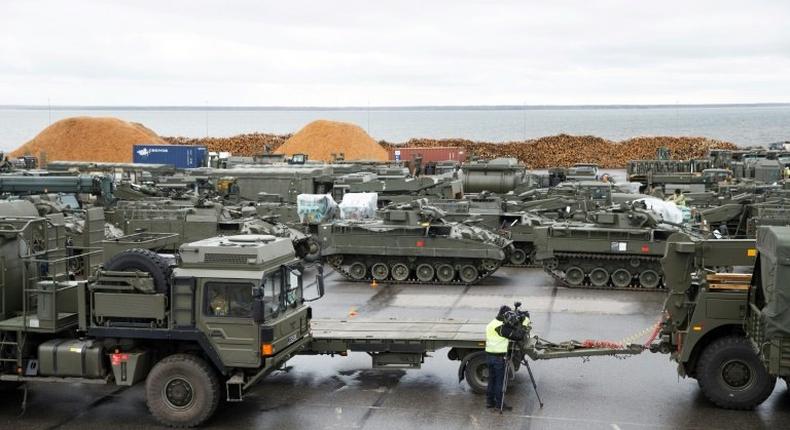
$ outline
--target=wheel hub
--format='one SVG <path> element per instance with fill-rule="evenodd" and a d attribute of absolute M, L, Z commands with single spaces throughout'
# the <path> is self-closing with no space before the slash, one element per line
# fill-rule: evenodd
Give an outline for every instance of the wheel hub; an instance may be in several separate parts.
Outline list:
<path fill-rule="evenodd" d="M 724 382 L 731 388 L 740 390 L 743 389 L 749 385 L 751 381 L 751 371 L 748 365 L 741 361 L 731 360 L 733 361 L 726 362 L 722 367 L 721 375 Z"/>
<path fill-rule="evenodd" d="M 190 383 L 184 379 L 180 378 L 175 378 L 166 383 L 164 389 L 164 398 L 171 408 L 182 409 L 187 407 L 193 402 L 193 389 Z"/>

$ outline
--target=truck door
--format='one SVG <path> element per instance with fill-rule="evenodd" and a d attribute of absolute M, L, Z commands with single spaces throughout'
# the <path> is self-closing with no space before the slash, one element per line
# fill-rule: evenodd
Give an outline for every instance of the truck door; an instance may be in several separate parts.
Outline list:
<path fill-rule="evenodd" d="M 220 356 L 225 366 L 258 367 L 261 358 L 259 337 L 261 332 L 252 318 L 253 288 L 255 284 L 249 281 L 239 280 L 225 280 L 217 279 L 205 281 L 203 288 L 203 304 L 202 315 L 207 337 Z"/>

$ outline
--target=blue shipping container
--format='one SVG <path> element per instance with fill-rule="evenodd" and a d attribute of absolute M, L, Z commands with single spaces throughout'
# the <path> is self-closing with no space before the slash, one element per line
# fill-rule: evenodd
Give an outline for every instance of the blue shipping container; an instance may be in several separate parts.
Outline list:
<path fill-rule="evenodd" d="M 206 147 L 195 145 L 169 145 L 147 144 L 134 145 L 133 152 L 133 163 L 161 164 L 166 164 L 173 165 L 177 168 L 193 168 L 205 166 L 207 154 Z"/>

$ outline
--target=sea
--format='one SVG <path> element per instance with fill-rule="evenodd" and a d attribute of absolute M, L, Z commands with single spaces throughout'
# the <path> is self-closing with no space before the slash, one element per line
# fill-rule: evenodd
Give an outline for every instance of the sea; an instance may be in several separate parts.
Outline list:
<path fill-rule="evenodd" d="M 562 133 L 578 135 L 592 135 L 614 140 L 653 135 L 702 136 L 729 141 L 741 146 L 751 146 L 790 140 L 790 104 L 758 104 L 754 105 L 673 105 L 651 106 L 496 106 L 474 107 L 426 107 L 296 108 L 176 107 L 84 107 L 0 106 L 0 150 L 9 151 L 28 141 L 51 123 L 64 118 L 78 116 L 108 116 L 141 123 L 163 136 L 229 136 L 242 133 L 261 132 L 282 134 L 294 132 L 313 120 L 322 119 L 351 122 L 360 126 L 376 139 L 402 143 L 412 138 L 459 138 L 497 142 L 520 140 Z"/>

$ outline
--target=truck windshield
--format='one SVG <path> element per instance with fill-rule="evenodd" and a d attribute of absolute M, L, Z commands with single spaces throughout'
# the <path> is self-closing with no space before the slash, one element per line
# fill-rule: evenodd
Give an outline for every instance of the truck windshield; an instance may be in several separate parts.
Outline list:
<path fill-rule="evenodd" d="M 252 297 L 252 284 L 247 282 L 211 282 L 206 284 L 207 306 L 206 315 L 216 317 L 230 317 L 247 318 L 251 317 Z"/>

